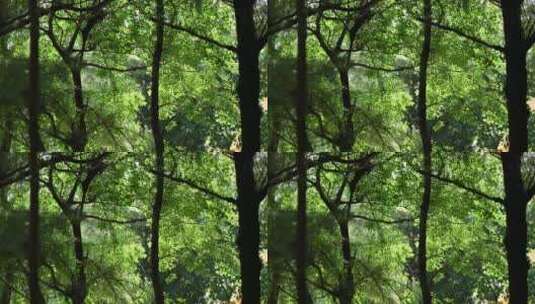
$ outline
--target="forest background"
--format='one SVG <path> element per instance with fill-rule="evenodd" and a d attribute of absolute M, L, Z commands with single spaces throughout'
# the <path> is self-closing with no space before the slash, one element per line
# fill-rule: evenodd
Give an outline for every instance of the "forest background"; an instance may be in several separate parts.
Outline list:
<path fill-rule="evenodd" d="M 134 1 L 121 0 L 0 0 L 0 285 L 0 303 L 426 303 L 535 303 L 535 276 L 529 265 L 535 260 L 535 239 L 529 228 L 535 217 L 529 202 L 535 193 L 534 125 L 530 113 L 535 107 L 533 95 L 535 58 L 530 50 L 535 41 L 535 3 L 530 0 L 256 0 Z"/>

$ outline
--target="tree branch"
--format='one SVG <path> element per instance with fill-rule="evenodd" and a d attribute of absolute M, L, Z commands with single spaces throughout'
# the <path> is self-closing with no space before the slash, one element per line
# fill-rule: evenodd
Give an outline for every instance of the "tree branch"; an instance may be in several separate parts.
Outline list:
<path fill-rule="evenodd" d="M 145 218 L 140 218 L 125 220 L 119 220 L 113 219 L 103 218 L 99 216 L 87 214 L 84 214 L 84 218 L 94 219 L 99 221 L 111 223 L 120 224 L 129 224 L 142 222 L 146 222 L 147 219 Z"/>
<path fill-rule="evenodd" d="M 84 62 L 83 65 L 86 66 L 92 67 L 105 70 L 119 72 L 128 72 L 147 69 L 147 66 L 137 66 L 129 68 L 125 68 L 111 67 L 102 65 L 95 63 L 88 62 Z"/>
<path fill-rule="evenodd" d="M 486 199 L 489 200 L 502 204 L 504 204 L 504 200 L 501 198 L 486 194 L 480 190 L 470 187 L 457 180 L 455 180 L 448 178 L 432 173 L 427 173 L 433 178 L 434 178 L 445 183 L 451 184 L 466 191 Z M 418 169 L 417 172 L 421 174 L 426 174 L 426 173 L 425 171 Z"/>
<path fill-rule="evenodd" d="M 355 214 L 351 214 L 352 219 L 353 218 L 356 218 L 372 222 L 374 222 L 386 224 L 395 224 L 414 221 L 414 218 L 410 218 L 393 220 L 388 220 L 372 218 L 366 216 Z"/>
<path fill-rule="evenodd" d="M 171 23 L 164 20 L 163 24 L 168 27 L 175 30 L 187 33 L 192 36 L 206 42 L 235 53 L 237 52 L 237 48 L 234 46 L 225 44 L 216 40 L 212 38 L 199 33 L 190 28 L 185 27 L 178 24 Z"/>
<path fill-rule="evenodd" d="M 163 173 L 159 173 L 153 170 L 149 170 L 154 174 L 160 174 L 164 177 L 172 181 L 176 182 L 180 184 L 184 184 L 188 186 L 209 196 L 234 204 L 236 204 L 236 199 L 234 198 L 225 196 L 218 193 L 213 190 L 207 188 L 197 184 L 194 182 L 190 180 L 185 179 L 181 177 L 174 176 L 167 174 Z"/>
<path fill-rule="evenodd" d="M 506 49 L 502 46 L 493 44 L 486 41 L 478 37 L 468 34 L 464 32 L 460 29 L 456 28 L 436 22 L 431 22 L 432 26 L 439 29 L 457 34 L 459 36 L 493 50 L 503 53 Z M 419 18 L 416 18 L 418 21 L 423 22 L 423 19 Z"/>
<path fill-rule="evenodd" d="M 410 66 L 394 68 L 383 67 L 373 66 L 363 63 L 361 63 L 353 62 L 349 65 L 353 67 L 355 66 L 364 68 L 372 70 L 380 71 L 385 72 L 399 72 L 408 70 L 412 70 L 416 67 L 412 66 Z"/>

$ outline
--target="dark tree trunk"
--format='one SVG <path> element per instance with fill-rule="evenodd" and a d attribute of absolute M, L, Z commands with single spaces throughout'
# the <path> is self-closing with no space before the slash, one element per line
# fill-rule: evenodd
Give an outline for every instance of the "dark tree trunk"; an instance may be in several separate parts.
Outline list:
<path fill-rule="evenodd" d="M 280 210 L 280 205 L 275 196 L 275 191 L 273 186 L 268 189 L 268 231 L 267 235 L 268 239 L 268 254 L 270 281 L 269 292 L 267 302 L 269 304 L 278 304 L 281 288 L 282 271 L 280 261 L 281 257 L 276 255 L 276 250 L 272 250 L 275 241 L 273 239 L 276 233 L 275 228 L 276 223 L 275 219 Z M 268 158 L 268 181 L 272 180 L 276 172 L 278 158 L 281 154 L 277 154 L 280 139 L 279 135 L 281 123 L 280 119 L 274 111 L 268 109 L 269 129 Z M 267 44 L 267 50 L 268 72 L 267 70 L 268 99 L 272 99 L 272 94 L 277 88 L 273 87 L 272 80 L 276 76 L 274 72 L 274 64 L 276 60 L 276 50 L 273 39 L 268 39 Z M 268 3 L 268 28 L 273 28 L 276 17 L 275 11 L 276 7 L 276 0 L 270 0 Z"/>
<path fill-rule="evenodd" d="M 237 242 L 240 260 L 241 286 L 243 304 L 255 304 L 260 303 L 260 280 L 261 262 L 258 255 L 259 251 L 260 232 L 259 221 L 259 206 L 263 198 L 259 195 L 256 189 L 253 169 L 254 165 L 254 156 L 260 149 L 260 131 L 261 111 L 259 105 L 260 79 L 259 62 L 259 53 L 261 49 L 256 34 L 256 28 L 254 20 L 254 8 L 255 0 L 233 0 L 234 11 L 236 20 L 237 46 L 237 53 L 239 68 L 239 77 L 237 89 L 239 102 L 241 127 L 241 141 L 242 151 L 234 154 L 234 158 L 236 174 L 236 182 L 238 195 L 237 200 L 239 227 Z"/>
<path fill-rule="evenodd" d="M 39 174 L 38 153 L 42 147 L 39 135 L 39 123 L 38 118 L 39 114 L 39 53 L 39 14 L 36 0 L 28 0 L 28 4 L 30 19 L 30 47 L 29 70 L 29 89 L 28 102 L 29 124 L 30 151 L 29 155 L 30 173 L 30 199 L 28 249 L 28 262 L 29 266 L 28 283 L 30 294 L 30 302 L 33 304 L 40 304 L 45 302 L 39 284 L 40 245 L 39 228 Z"/>
<path fill-rule="evenodd" d="M 424 0 L 424 39 L 420 61 L 418 107 L 418 115 L 419 129 L 422 141 L 423 159 L 423 168 L 425 173 L 423 177 L 424 188 L 420 210 L 419 235 L 418 253 L 419 277 L 423 304 L 432 304 L 432 297 L 431 284 L 427 269 L 427 226 L 428 216 L 431 200 L 431 180 L 432 158 L 431 160 L 432 147 L 431 136 L 427 120 L 427 72 L 431 46 L 432 7 L 431 0 Z"/>
<path fill-rule="evenodd" d="M 523 187 L 520 171 L 521 163 L 521 157 L 514 153 L 502 153 L 501 157 L 504 176 L 505 198 L 506 222 L 506 235 L 504 241 L 507 254 L 510 303 L 528 304 L 528 283 L 527 278 L 530 265 L 526 254 L 527 250 L 527 229 L 526 209 L 528 202 L 528 196 Z"/>
<path fill-rule="evenodd" d="M 72 125 L 72 132 L 70 140 L 71 149 L 75 152 L 84 152 L 87 142 L 87 132 L 85 118 L 85 105 L 83 99 L 83 90 L 81 76 L 81 70 L 75 67 L 71 67 L 71 75 L 73 82 L 75 106 L 76 113 L 75 116 L 75 120 Z M 78 218 L 71 220 L 71 227 L 74 240 L 74 250 L 76 261 L 76 276 L 72 281 L 72 291 L 71 298 L 73 304 L 83 304 L 87 295 L 87 287 L 85 269 L 85 260 L 83 246 L 83 241 L 81 229 L 81 224 Z"/>
<path fill-rule="evenodd" d="M 340 304 L 350 304 L 352 303 L 355 291 L 353 274 L 352 269 L 352 260 L 350 242 L 348 222 L 342 219 L 338 224 L 342 240 L 341 241 L 342 254 L 344 266 L 344 280 L 341 292 L 339 298 Z"/>
<path fill-rule="evenodd" d="M 297 119 L 296 126 L 297 148 L 297 169 L 298 173 L 297 182 L 297 222 L 296 245 L 296 278 L 297 302 L 301 304 L 310 303 L 309 295 L 306 282 L 307 240 L 307 195 L 305 153 L 307 144 L 306 135 L 306 112 L 308 95 L 307 80 L 307 56 L 306 51 L 307 29 L 306 9 L 304 0 L 296 0 L 297 26 L 297 38 L 298 42 L 297 49 L 297 94 L 295 102 L 296 114 Z"/>
<path fill-rule="evenodd" d="M 527 92 L 527 74 L 526 65 L 527 47 L 524 42 L 522 36 L 521 5 L 522 1 L 518 0 L 502 0 L 502 11 L 504 28 L 505 44 L 506 72 L 506 83 L 505 90 L 507 102 L 509 137 L 509 152 L 520 154 L 528 150 L 528 139 L 527 124 L 529 116 L 529 112 L 526 104 Z"/>
<path fill-rule="evenodd" d="M 234 154 L 238 194 L 237 203 L 239 219 L 239 229 L 237 243 L 239 251 L 240 262 L 241 284 L 242 299 L 244 304 L 256 304 L 260 303 L 260 280 L 261 262 L 259 258 L 260 229 L 259 222 L 259 207 L 262 199 L 255 189 L 255 185 L 253 168 L 254 162 L 254 154 L 239 152 Z"/>
<path fill-rule="evenodd" d="M 81 229 L 81 225 L 79 221 L 75 220 L 71 222 L 71 227 L 74 238 L 74 249 L 76 261 L 76 268 L 77 272 L 76 277 L 73 281 L 72 292 L 72 304 L 84 304 L 87 293 L 85 266 L 85 258 L 84 253 L 82 236 Z"/>
<path fill-rule="evenodd" d="M 527 92 L 527 80 L 526 59 L 528 47 L 523 39 L 521 13 L 522 0 L 502 0 L 501 6 L 503 19 L 505 42 L 506 76 L 506 83 L 505 90 L 508 115 L 509 141 L 509 152 L 501 154 L 505 190 L 506 228 L 505 245 L 507 253 L 508 267 L 509 290 L 511 303 L 528 304 L 528 288 L 527 277 L 529 266 L 526 254 L 527 246 L 527 233 L 526 210 L 528 198 L 523 186 L 521 176 L 521 156 L 528 148 L 528 136 L 527 125 L 529 117 L 529 112 L 526 104 Z"/>
<path fill-rule="evenodd" d="M 164 179 L 163 175 L 164 167 L 164 145 L 159 116 L 159 78 L 160 66 L 163 49 L 163 38 L 164 30 L 163 26 L 164 10 L 164 5 L 163 0 L 156 0 L 156 38 L 153 56 L 152 69 L 151 106 L 151 126 L 154 142 L 155 153 L 156 187 L 156 191 L 153 204 L 151 230 L 151 252 L 150 256 L 151 270 L 151 276 L 154 294 L 154 302 L 160 304 L 164 304 L 164 293 L 159 268 L 159 229 L 164 190 Z"/>
<path fill-rule="evenodd" d="M 343 117 L 343 128 L 341 131 L 340 146 L 341 152 L 351 152 L 355 141 L 355 137 L 353 121 L 353 108 L 351 100 L 350 88 L 349 81 L 348 70 L 339 70 L 339 75 L 341 84 L 341 88 L 342 100 L 344 110 Z"/>
<path fill-rule="evenodd" d="M 251 155 L 260 150 L 260 129 L 261 111 L 259 105 L 260 79 L 259 60 L 260 45 L 256 35 L 256 28 L 254 20 L 254 6 L 255 0 L 234 0 L 234 7 L 238 42 L 237 51 L 239 67 L 238 91 L 241 125 L 241 134 L 242 152 Z"/>
<path fill-rule="evenodd" d="M 72 132 L 70 140 L 71 147 L 74 152 L 83 152 L 87 143 L 87 128 L 85 118 L 86 113 L 86 109 L 85 104 L 83 98 L 83 90 L 81 76 L 81 71 L 79 67 L 71 67 L 71 75 L 73 82 L 74 91 L 75 111 L 76 109 L 75 120 L 72 126 Z"/>

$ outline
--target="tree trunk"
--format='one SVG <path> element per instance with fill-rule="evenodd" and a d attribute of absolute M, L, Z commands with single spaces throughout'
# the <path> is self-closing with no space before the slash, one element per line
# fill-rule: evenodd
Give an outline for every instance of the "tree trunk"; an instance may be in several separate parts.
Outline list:
<path fill-rule="evenodd" d="M 237 87 L 240 111 L 241 137 L 241 152 L 234 154 L 234 158 L 236 174 L 236 182 L 238 195 L 237 200 L 239 223 L 239 231 L 237 240 L 240 258 L 241 290 L 244 304 L 255 304 L 260 303 L 260 280 L 261 262 L 258 255 L 259 248 L 260 232 L 258 211 L 262 199 L 255 189 L 255 183 L 253 167 L 255 154 L 260 150 L 260 131 L 261 111 L 259 105 L 260 82 L 259 59 L 260 46 L 257 39 L 254 18 L 254 8 L 255 0 L 233 0 L 236 23 L 237 42 L 237 53 L 239 68 L 239 78 Z"/>
<path fill-rule="evenodd" d="M 342 220 L 338 223 L 341 236 L 341 244 L 342 254 L 344 266 L 344 279 L 342 289 L 339 298 L 340 304 L 350 304 L 352 303 L 355 291 L 353 274 L 352 269 L 352 260 L 350 242 L 348 222 L 344 220 Z"/>
<path fill-rule="evenodd" d="M 275 234 L 276 216 L 280 211 L 280 205 L 275 196 L 275 186 L 268 189 L 268 238 L 268 255 L 270 279 L 270 284 L 267 304 L 278 304 L 281 289 L 282 269 L 280 262 L 281 257 L 276 255 L 275 250 L 271 250 L 274 245 L 273 237 Z M 280 139 L 279 135 L 281 123 L 280 119 L 274 111 L 268 109 L 269 131 L 268 156 L 268 181 L 272 181 L 277 169 L 277 162 L 281 155 L 277 153 Z M 268 69 L 267 73 L 268 97 L 269 101 L 272 97 L 272 92 L 277 89 L 272 84 L 272 80 L 275 76 L 274 64 L 277 56 L 274 42 L 271 37 L 267 42 L 267 53 Z M 273 28 L 276 17 L 276 0 L 270 0 L 268 3 L 268 10 L 267 14 L 268 22 L 268 28 Z"/>
<path fill-rule="evenodd" d="M 355 141 L 355 137 L 353 121 L 353 108 L 351 100 L 348 71 L 346 70 L 339 70 L 339 75 L 341 83 L 342 89 L 341 87 L 342 101 L 344 110 L 343 117 L 343 128 L 341 131 L 340 146 L 341 152 L 351 152 Z"/>
<path fill-rule="evenodd" d="M 81 223 L 75 219 L 71 224 L 71 227 L 74 238 L 74 249 L 76 261 L 76 271 L 77 269 L 76 277 L 73 281 L 72 292 L 72 304 L 84 304 L 87 293 L 86 279 L 85 268 L 85 258 L 84 253 L 82 236 L 81 229 Z"/>
<path fill-rule="evenodd" d="M 509 152 L 501 154 L 505 190 L 506 228 L 505 245 L 507 253 L 510 303 L 528 304 L 528 288 L 527 277 L 529 266 L 526 254 L 527 246 L 527 233 L 526 210 L 528 198 L 523 187 L 521 176 L 521 156 L 528 148 L 528 136 L 527 125 L 529 117 L 529 112 L 526 104 L 527 92 L 527 73 L 526 66 L 527 46 L 523 39 L 521 13 L 522 0 L 502 0 L 501 5 L 503 20 L 505 43 L 506 75 L 506 83 L 505 90 L 508 115 L 509 141 Z"/>
<path fill-rule="evenodd" d="M 254 20 L 254 0 L 234 0 L 234 7 L 238 40 L 237 51 L 239 67 L 238 91 L 241 125 L 241 133 L 242 151 L 251 155 L 260 150 L 260 129 L 261 111 L 259 105 L 260 79 L 259 60 L 260 47 L 256 35 L 256 28 Z"/>
<path fill-rule="evenodd" d="M 521 165 L 521 157 L 513 153 L 502 153 L 501 157 L 504 176 L 505 198 L 506 222 L 506 235 L 504 241 L 507 254 L 510 303 L 528 304 L 528 283 L 527 278 L 530 265 L 527 256 L 527 228 L 526 209 L 528 202 L 528 197 L 523 188 L 520 171 Z"/>
<path fill-rule="evenodd" d="M 297 121 L 296 125 L 297 149 L 297 169 L 298 173 L 297 182 L 297 213 L 296 254 L 296 265 L 297 269 L 296 278 L 297 302 L 301 304 L 310 303 L 309 294 L 306 283 L 307 239 L 307 201 L 306 190 L 307 192 L 306 177 L 305 152 L 307 144 L 306 135 L 306 112 L 308 95 L 307 78 L 307 56 L 306 51 L 307 29 L 306 9 L 304 0 L 296 0 L 297 26 L 297 38 L 298 42 L 297 49 L 297 94 L 295 104 Z"/>
<path fill-rule="evenodd" d="M 234 153 L 235 166 L 238 194 L 237 202 L 239 221 L 239 229 L 237 243 L 239 251 L 241 280 L 241 288 L 243 304 L 256 304 L 260 303 L 260 280 L 261 262 L 259 258 L 260 229 L 259 222 L 259 207 L 262 199 L 256 191 L 255 186 L 253 167 L 254 161 L 254 154 L 242 152 Z"/>
<path fill-rule="evenodd" d="M 423 304 L 432 304 L 432 296 L 430 280 L 428 276 L 427 267 L 427 226 L 428 216 L 431 200 L 431 182 L 432 158 L 431 160 L 432 147 L 431 136 L 427 120 L 427 73 L 431 44 L 432 9 L 431 0 L 424 0 L 424 39 L 420 61 L 419 81 L 418 110 L 419 130 L 421 135 L 423 155 L 423 168 L 425 173 L 423 176 L 424 188 L 420 210 L 419 235 L 418 253 L 419 277 Z"/>
<path fill-rule="evenodd" d="M 83 90 L 81 76 L 81 71 L 79 67 L 71 67 L 71 74 L 73 82 L 74 89 L 75 111 L 76 109 L 75 120 L 72 126 L 72 132 L 70 140 L 71 147 L 74 152 L 83 152 L 87 143 L 87 128 L 85 120 L 86 110 L 85 104 L 83 100 Z"/>
<path fill-rule="evenodd" d="M 156 0 L 156 16 L 157 20 L 156 27 L 156 38 L 153 57 L 152 68 L 152 77 L 151 100 L 151 126 L 154 142 L 155 153 L 156 187 L 156 191 L 153 204 L 151 230 L 151 254 L 150 258 L 151 268 L 151 276 L 154 294 L 154 300 L 156 304 L 164 304 L 164 294 L 159 269 L 159 234 L 161 211 L 163 203 L 164 185 L 164 179 L 163 175 L 164 167 L 164 145 L 159 116 L 159 78 L 160 66 L 163 48 L 163 38 L 164 30 L 163 26 L 164 10 L 164 5 L 163 0 Z"/>
<path fill-rule="evenodd" d="M 28 262 L 29 266 L 28 283 L 30 294 L 30 302 L 33 304 L 41 304 L 45 302 L 39 285 L 40 244 L 39 229 L 39 174 L 38 153 L 42 147 L 39 135 L 39 123 L 38 119 L 39 113 L 39 54 L 39 16 L 37 0 L 28 0 L 28 6 L 30 18 L 30 43 L 28 103 L 30 150 L 29 156 L 30 172 L 30 199 L 28 249 Z"/>
<path fill-rule="evenodd" d="M 508 116 L 509 137 L 510 145 L 509 152 L 520 154 L 528 150 L 528 136 L 527 125 L 529 116 L 529 112 L 526 104 L 527 92 L 527 74 L 526 65 L 527 47 L 523 40 L 521 14 L 521 0 L 502 0 L 502 11 L 504 28 L 505 44 L 506 74 L 506 86 L 505 86 Z"/>

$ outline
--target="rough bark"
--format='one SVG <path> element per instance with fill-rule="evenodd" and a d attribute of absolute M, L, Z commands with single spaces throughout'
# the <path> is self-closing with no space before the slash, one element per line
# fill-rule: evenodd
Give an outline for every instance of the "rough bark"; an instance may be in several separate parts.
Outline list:
<path fill-rule="evenodd" d="M 156 39 L 154 49 L 152 67 L 152 80 L 150 108 L 151 114 L 151 128 L 154 141 L 155 157 L 155 169 L 157 173 L 155 176 L 156 188 L 152 210 L 151 237 L 150 262 L 151 266 L 151 276 L 154 295 L 154 302 L 160 304 L 164 304 L 164 293 L 159 268 L 159 236 L 161 211 L 163 203 L 164 185 L 164 176 L 162 175 L 164 168 L 164 145 L 159 116 L 159 80 L 160 66 L 163 48 L 163 40 L 164 28 L 163 24 L 164 12 L 164 5 L 163 0 L 156 0 Z"/>
<path fill-rule="evenodd" d="M 419 82 L 419 91 L 417 109 L 418 107 L 418 121 L 420 134 L 422 142 L 423 162 L 423 168 L 424 172 L 431 172 L 432 166 L 432 157 L 431 159 L 432 147 L 431 136 L 427 120 L 427 71 L 431 45 L 432 7 L 431 0 L 424 0 L 424 38 L 420 61 Z M 420 209 L 418 257 L 419 272 L 418 274 L 422 295 L 422 302 L 425 304 L 432 304 L 432 297 L 431 284 L 427 269 L 427 224 L 429 211 L 431 200 L 431 175 L 424 173 L 423 178 L 424 189 Z"/>
<path fill-rule="evenodd" d="M 41 148 L 41 142 L 39 136 L 39 122 L 38 120 L 39 106 L 39 22 L 37 0 L 28 0 L 28 6 L 30 17 L 30 44 L 28 101 L 29 125 L 30 150 L 29 154 L 30 174 L 30 199 L 28 249 L 28 262 L 29 266 L 28 283 L 30 294 L 30 302 L 33 304 L 40 304 L 45 302 L 39 284 L 39 263 L 40 253 L 39 220 L 39 174 L 38 153 Z"/>

